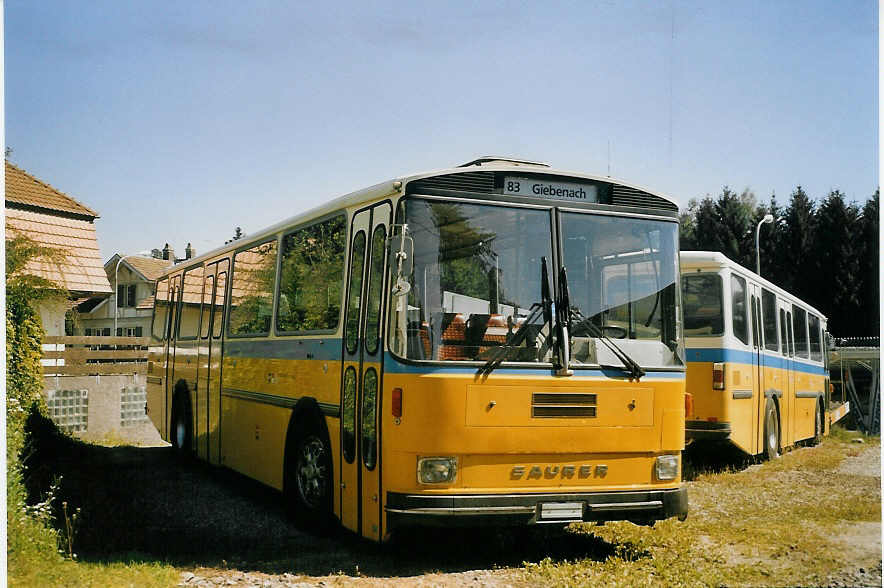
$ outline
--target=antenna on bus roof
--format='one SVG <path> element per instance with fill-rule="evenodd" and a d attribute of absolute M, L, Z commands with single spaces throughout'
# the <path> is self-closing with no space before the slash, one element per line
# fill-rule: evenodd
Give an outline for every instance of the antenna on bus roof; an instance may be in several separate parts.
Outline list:
<path fill-rule="evenodd" d="M 608 160 L 607 173 L 607 177 L 611 178 L 611 171 L 610 173 L 611 163 L 611 142 L 609 138 L 608 143 Z"/>
<path fill-rule="evenodd" d="M 509 157 L 497 156 L 483 156 L 458 166 L 459 167 L 482 166 L 483 164 L 494 163 L 503 163 L 517 166 L 521 165 L 525 165 L 545 167 L 550 167 L 550 164 L 547 163 Z"/>

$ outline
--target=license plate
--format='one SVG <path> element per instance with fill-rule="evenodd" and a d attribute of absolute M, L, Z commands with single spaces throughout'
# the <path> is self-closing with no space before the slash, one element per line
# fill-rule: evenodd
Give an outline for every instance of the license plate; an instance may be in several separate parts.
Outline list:
<path fill-rule="evenodd" d="M 583 502 L 558 502 L 556 503 L 541 503 L 540 516 L 541 520 L 583 520 Z"/>

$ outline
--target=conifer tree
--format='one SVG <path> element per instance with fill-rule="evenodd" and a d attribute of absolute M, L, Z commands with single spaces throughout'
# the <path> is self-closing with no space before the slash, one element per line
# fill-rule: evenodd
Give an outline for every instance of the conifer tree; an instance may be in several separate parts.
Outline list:
<path fill-rule="evenodd" d="M 792 277 L 787 289 L 800 298 L 808 300 L 815 287 L 813 256 L 811 245 L 813 241 L 814 224 L 815 220 L 813 203 L 799 184 L 791 194 L 788 206 L 785 211 L 782 232 L 783 265 L 789 268 L 788 272 Z"/>
<path fill-rule="evenodd" d="M 880 244 L 879 221 L 879 189 L 863 207 L 860 219 L 862 251 L 859 267 L 861 282 L 861 307 L 860 314 L 857 318 L 859 323 L 855 328 L 855 334 L 875 336 L 880 332 L 880 309 L 879 305 L 880 289 L 880 269 L 879 258 Z"/>
<path fill-rule="evenodd" d="M 834 189 L 822 202 L 817 212 L 812 250 L 816 268 L 815 274 L 817 278 L 816 289 L 808 295 L 808 300 L 829 317 L 828 330 L 836 336 L 850 336 L 858 326 L 855 322 L 860 312 L 860 259 L 861 249 L 858 245 L 860 240 L 856 238 L 859 227 L 859 208 L 854 204 L 846 204 L 843 193 Z"/>

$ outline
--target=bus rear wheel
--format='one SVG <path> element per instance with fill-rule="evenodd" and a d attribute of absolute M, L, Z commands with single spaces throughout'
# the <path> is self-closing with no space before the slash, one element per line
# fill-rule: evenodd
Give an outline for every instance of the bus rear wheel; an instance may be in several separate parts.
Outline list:
<path fill-rule="evenodd" d="M 821 443 L 823 435 L 823 427 L 822 412 L 821 407 L 819 402 L 817 402 L 816 405 L 814 421 L 815 425 L 814 431 L 814 435 L 810 443 L 813 446 L 819 445 Z"/>
<path fill-rule="evenodd" d="M 174 396 L 171 424 L 170 440 L 177 456 L 184 458 L 190 456 L 192 451 L 192 439 L 193 435 L 192 424 L 192 416 L 189 396 L 185 390 L 181 390 Z"/>
<path fill-rule="evenodd" d="M 284 486 L 286 498 L 294 518 L 308 530 L 320 534 L 327 532 L 331 527 L 332 483 L 333 466 L 332 465 L 330 443 L 317 425 L 307 427 L 299 433 L 290 447 L 292 452 L 287 458 Z"/>
<path fill-rule="evenodd" d="M 779 421 L 777 412 L 773 400 L 768 398 L 766 402 L 764 425 L 764 458 L 771 460 L 776 458 L 780 455 L 779 444 Z"/>

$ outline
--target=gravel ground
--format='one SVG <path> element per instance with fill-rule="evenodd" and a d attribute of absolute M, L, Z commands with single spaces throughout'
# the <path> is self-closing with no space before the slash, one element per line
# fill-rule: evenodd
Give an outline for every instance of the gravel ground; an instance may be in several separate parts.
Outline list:
<path fill-rule="evenodd" d="M 317 537 L 301 532 L 288 520 L 278 493 L 232 472 L 196 462 L 176 462 L 170 448 L 149 431 L 133 431 L 130 441 L 150 445 L 109 447 L 81 444 L 62 450 L 50 448 L 31 461 L 44 470 L 45 480 L 58 473 L 63 476 L 64 501 L 84 506 L 75 548 L 82 561 L 125 560 L 166 561 L 181 569 L 180 586 L 252 586 L 264 588 L 319 586 L 385 586 L 394 582 L 400 586 L 522 586 L 527 582 L 521 571 L 524 561 L 539 561 L 548 556 L 553 562 L 589 558 L 602 561 L 613 554 L 611 545 L 589 535 L 569 536 L 537 529 L 526 531 L 505 542 L 500 535 L 471 531 L 434 536 L 424 543 L 419 534 L 409 542 L 378 547 L 341 532 L 331 537 Z M 865 523 L 847 528 L 843 537 L 844 549 L 856 551 L 858 563 L 867 561 L 869 553 L 881 553 L 880 523 Z M 827 580 L 829 586 L 881 586 L 880 558 L 877 564 L 862 564 L 833 573 Z M 880 476 L 880 447 L 857 446 L 857 457 L 848 457 L 840 467 L 843 473 Z"/>

